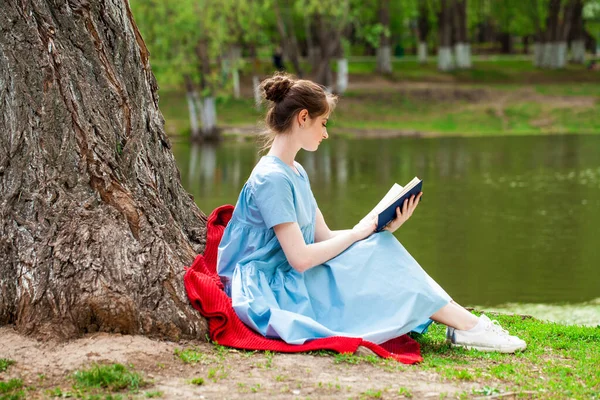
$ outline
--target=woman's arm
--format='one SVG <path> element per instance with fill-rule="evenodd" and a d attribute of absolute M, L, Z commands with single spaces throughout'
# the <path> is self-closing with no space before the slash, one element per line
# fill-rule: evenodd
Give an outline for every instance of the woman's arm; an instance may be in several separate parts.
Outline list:
<path fill-rule="evenodd" d="M 315 266 L 323 263 L 338 255 L 346 249 L 353 243 L 366 237 L 373 233 L 376 227 L 376 221 L 368 221 L 358 223 L 352 230 L 347 230 L 333 236 L 326 240 L 311 244 L 306 244 L 299 226 L 296 222 L 289 222 L 276 225 L 274 229 L 277 238 L 280 243 L 288 261 L 293 268 L 300 272 L 303 272 Z M 326 232 L 321 231 L 321 236 Z"/>

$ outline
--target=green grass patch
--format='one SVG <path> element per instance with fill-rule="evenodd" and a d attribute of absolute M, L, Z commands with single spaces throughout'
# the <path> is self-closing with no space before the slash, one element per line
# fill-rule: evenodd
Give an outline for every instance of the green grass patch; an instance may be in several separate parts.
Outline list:
<path fill-rule="evenodd" d="M 193 378 L 190 382 L 191 384 L 199 386 L 203 385 L 205 383 L 204 378 L 200 377 L 195 377 L 197 378 Z"/>
<path fill-rule="evenodd" d="M 23 381 L 20 379 L 15 378 L 8 381 L 9 382 L 4 382 L 0 381 L 0 400 L 17 400 L 24 399 L 25 395 Z"/>
<path fill-rule="evenodd" d="M 536 393 L 543 397 L 551 395 L 557 398 L 594 398 L 600 391 L 600 375 L 597 367 L 600 363 L 600 327 L 568 326 L 544 322 L 531 318 L 523 318 L 519 316 L 499 315 L 494 317 L 511 333 L 524 339 L 529 347 L 523 352 L 515 354 L 488 353 L 451 347 L 445 343 L 445 327 L 437 324 L 432 325 L 428 334 L 418 337 L 425 361 L 419 366 L 425 370 L 434 370 L 447 380 L 475 382 L 483 384 L 481 391 L 490 391 L 489 381 L 501 381 L 502 385 L 493 385 L 494 391 L 501 387 L 505 391 L 528 392 Z"/>
<path fill-rule="evenodd" d="M 162 398 L 164 395 L 165 394 L 161 391 L 149 391 L 144 394 L 146 398 Z"/>
<path fill-rule="evenodd" d="M 4 372 L 8 370 L 9 367 L 15 364 L 15 361 L 10 359 L 2 358 L 0 360 L 0 372 Z"/>
<path fill-rule="evenodd" d="M 175 349 L 174 354 L 183 362 L 187 364 L 196 364 L 194 363 L 208 364 L 212 361 L 210 355 L 207 354 L 195 348 L 189 348 L 185 349 Z"/>
<path fill-rule="evenodd" d="M 87 389 L 96 388 L 105 389 L 111 391 L 119 391 L 125 389 L 136 391 L 145 384 L 140 374 L 129 370 L 128 368 L 121 364 L 117 364 L 103 365 L 95 364 L 88 369 L 76 371 L 73 375 L 75 382 L 74 388 L 79 389 Z"/>

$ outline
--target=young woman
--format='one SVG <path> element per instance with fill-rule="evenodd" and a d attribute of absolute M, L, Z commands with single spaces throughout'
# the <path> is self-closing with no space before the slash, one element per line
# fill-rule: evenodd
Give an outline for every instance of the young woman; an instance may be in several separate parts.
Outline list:
<path fill-rule="evenodd" d="M 271 137 L 268 154 L 260 159 L 241 191 L 231 220 L 226 228 L 219 247 L 217 268 L 237 315 L 249 326 L 267 337 L 280 338 L 291 344 L 300 344 L 311 339 L 333 336 L 360 337 L 378 344 L 411 331 L 423 333 L 433 320 L 447 325 L 447 338 L 452 344 L 487 351 L 512 352 L 525 349 L 525 342 L 509 334 L 486 316 L 477 317 L 458 305 L 420 266 L 392 234 L 408 220 L 417 207 L 421 194 L 405 202 L 402 209 L 398 208 L 396 218 L 381 232 L 375 234 L 376 220 L 363 220 L 351 229 L 335 231 L 329 229 L 311 191 L 306 171 L 295 159 L 299 150 L 316 151 L 321 141 L 328 138 L 326 125 L 330 114 L 335 108 L 337 98 L 325 92 L 322 87 L 308 80 L 296 80 L 286 74 L 278 74 L 261 83 L 265 98 L 270 101 L 266 121 Z"/>

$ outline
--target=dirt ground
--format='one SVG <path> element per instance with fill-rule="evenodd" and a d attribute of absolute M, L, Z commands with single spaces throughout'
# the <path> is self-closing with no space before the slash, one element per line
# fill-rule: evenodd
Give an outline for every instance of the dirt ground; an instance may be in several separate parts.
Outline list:
<path fill-rule="evenodd" d="M 470 397 L 476 383 L 446 381 L 433 372 L 423 371 L 418 367 L 392 363 L 377 366 L 367 362 L 352 364 L 336 361 L 335 355 L 299 354 L 271 354 L 260 352 L 247 352 L 221 348 L 205 342 L 172 342 L 153 340 L 146 337 L 99 333 L 64 343 L 44 342 L 20 335 L 11 327 L 1 327 L 0 332 L 0 358 L 7 358 L 17 362 L 0 376 L 0 381 L 21 377 L 27 388 L 27 399 L 53 398 L 47 391 L 59 387 L 64 393 L 71 389 L 73 382 L 70 376 L 76 369 L 88 367 L 94 363 L 119 363 L 130 366 L 150 382 L 137 394 L 123 393 L 124 398 L 146 398 L 146 392 L 162 392 L 162 399 L 211 399 L 272 398 L 277 399 L 304 398 L 363 398 L 404 398 L 408 392 L 414 398 L 444 398 Z M 205 354 L 199 363 L 187 364 L 175 355 L 175 350 L 192 347 Z M 190 380 L 201 376 L 205 383 L 199 386 L 191 384 Z"/>

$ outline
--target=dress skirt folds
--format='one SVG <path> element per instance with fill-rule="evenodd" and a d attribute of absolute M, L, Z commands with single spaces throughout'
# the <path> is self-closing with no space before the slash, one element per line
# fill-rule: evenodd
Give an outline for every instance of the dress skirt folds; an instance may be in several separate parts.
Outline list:
<path fill-rule="evenodd" d="M 269 338 L 279 338 L 290 344 L 301 344 L 308 340 L 333 336 L 359 337 L 375 343 L 382 343 L 411 331 L 424 333 L 431 322 L 428 318 L 452 299 L 422 268 L 391 233 L 383 231 L 355 243 L 335 258 L 300 274 L 289 265 L 272 227 L 287 222 L 297 222 L 307 244 L 314 243 L 316 204 L 306 172 L 299 163 L 294 163 L 298 172 L 275 156 L 264 156 L 255 167 L 239 196 L 232 218 L 226 228 L 219 246 L 217 268 L 236 313 L 245 324 Z"/>

